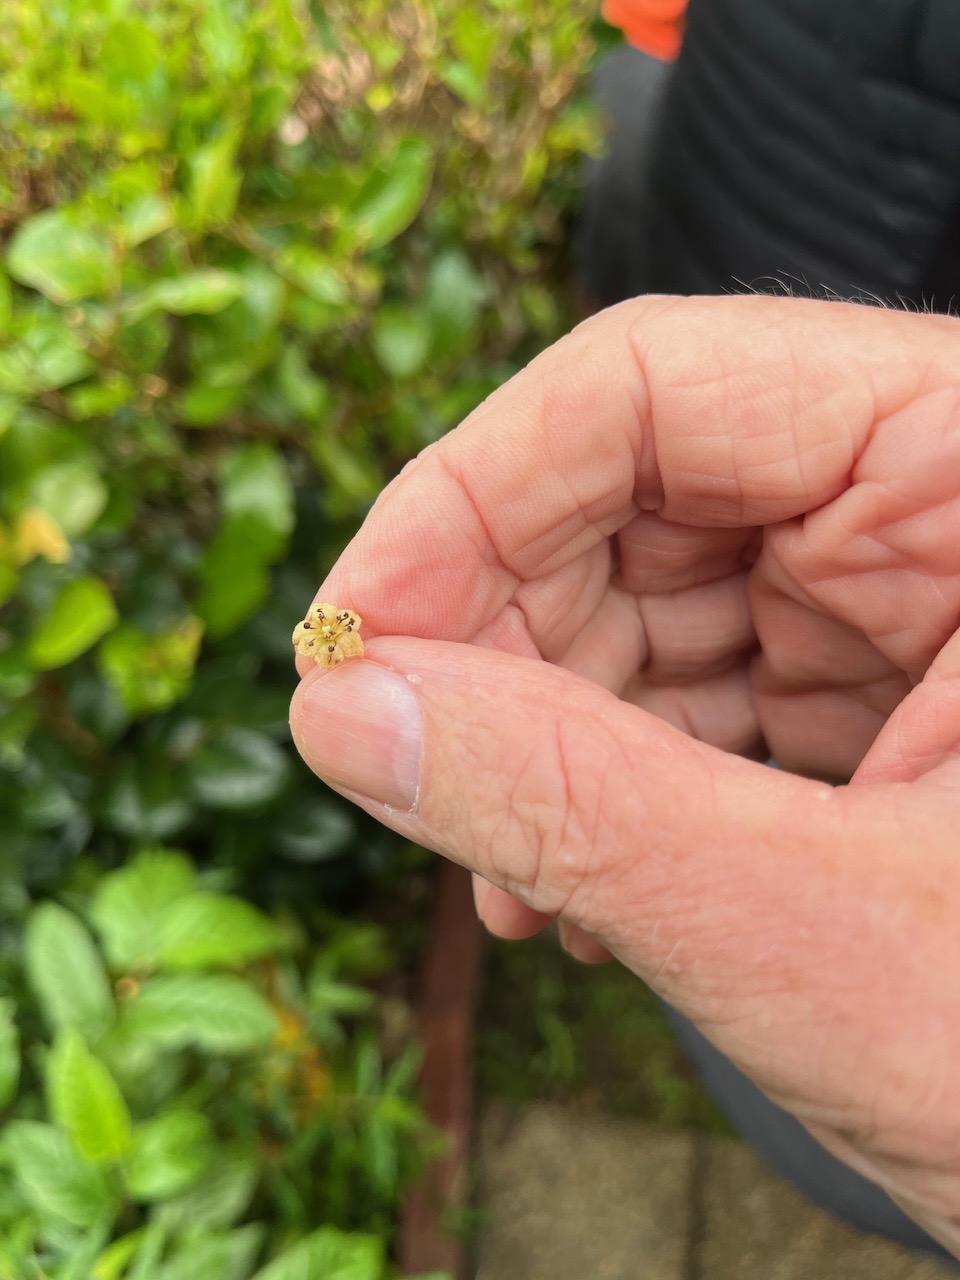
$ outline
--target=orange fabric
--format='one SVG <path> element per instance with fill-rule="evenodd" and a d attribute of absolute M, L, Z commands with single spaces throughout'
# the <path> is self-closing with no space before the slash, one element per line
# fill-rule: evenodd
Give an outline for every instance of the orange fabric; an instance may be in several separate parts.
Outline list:
<path fill-rule="evenodd" d="M 629 42 L 647 53 L 664 61 L 674 60 L 680 51 L 687 0 L 604 0 L 602 12 L 605 20 L 610 24 L 621 29 Z"/>

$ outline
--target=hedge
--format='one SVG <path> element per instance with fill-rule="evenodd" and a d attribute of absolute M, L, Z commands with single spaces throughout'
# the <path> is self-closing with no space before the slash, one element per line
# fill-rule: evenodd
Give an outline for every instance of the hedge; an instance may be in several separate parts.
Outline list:
<path fill-rule="evenodd" d="M 0 692 L 0 1082 L 0 1274 L 117 1280 L 387 1276 L 397 1198 L 431 1148 L 413 1098 L 414 1054 L 384 1041 L 384 1006 L 367 984 L 393 962 L 383 932 L 348 915 L 370 885 L 417 861 L 316 783 L 288 747 L 292 625 L 384 483 L 567 325 L 562 248 L 581 155 L 595 145 L 597 125 L 579 89 L 593 49 L 593 0 L 350 0 L 4 0 L 0 16 Z"/>

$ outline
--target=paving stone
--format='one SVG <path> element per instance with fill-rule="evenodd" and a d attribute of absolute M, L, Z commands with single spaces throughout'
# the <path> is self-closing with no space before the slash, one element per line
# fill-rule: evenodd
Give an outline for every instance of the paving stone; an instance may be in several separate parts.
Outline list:
<path fill-rule="evenodd" d="M 703 1138 L 700 1233 L 691 1271 L 699 1280 L 958 1280 L 960 1272 L 952 1266 L 847 1228 L 810 1203 L 782 1181 L 745 1148 L 732 1141 Z"/>
<path fill-rule="evenodd" d="M 694 1146 L 690 1135 L 666 1132 L 637 1122 L 580 1113 L 546 1103 L 515 1109 L 491 1102 L 481 1113 L 478 1136 L 478 1202 L 481 1207 L 481 1224 L 476 1252 L 478 1280 L 681 1280 L 685 1279 L 691 1231 L 690 1194 Z"/>

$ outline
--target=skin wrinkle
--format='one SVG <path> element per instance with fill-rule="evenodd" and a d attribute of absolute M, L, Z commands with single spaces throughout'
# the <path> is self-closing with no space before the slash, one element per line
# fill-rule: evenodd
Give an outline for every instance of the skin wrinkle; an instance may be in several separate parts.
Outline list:
<path fill-rule="evenodd" d="M 635 483 L 633 490 L 633 500 L 639 511 L 658 512 L 663 508 L 665 493 L 659 461 L 656 432 L 656 416 L 653 412 L 650 389 L 647 379 L 645 362 L 642 357 L 636 322 L 626 327 L 625 338 L 627 353 L 630 358 L 632 376 L 625 381 L 633 404 L 634 418 L 637 425 L 636 445 L 633 450 Z"/>
<path fill-rule="evenodd" d="M 519 584 L 514 598 L 525 613 L 531 633 L 542 655 L 552 661 L 560 661 L 580 634 L 585 623 L 600 604 L 609 585 L 609 540 L 604 540 L 592 552 L 538 580 Z"/>

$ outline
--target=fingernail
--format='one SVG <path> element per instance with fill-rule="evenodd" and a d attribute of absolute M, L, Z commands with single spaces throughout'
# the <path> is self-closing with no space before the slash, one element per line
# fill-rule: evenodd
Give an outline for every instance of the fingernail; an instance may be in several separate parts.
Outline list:
<path fill-rule="evenodd" d="M 298 693 L 293 728 L 297 745 L 310 767 L 325 780 L 407 813 L 415 807 L 419 785 L 422 723 L 419 701 L 409 682 L 401 675 L 370 660 L 351 661 L 304 683 Z"/>

